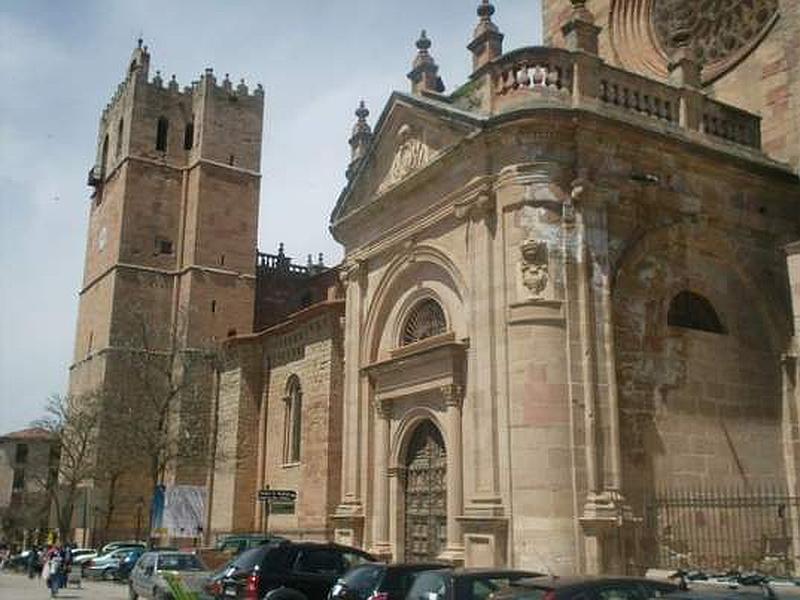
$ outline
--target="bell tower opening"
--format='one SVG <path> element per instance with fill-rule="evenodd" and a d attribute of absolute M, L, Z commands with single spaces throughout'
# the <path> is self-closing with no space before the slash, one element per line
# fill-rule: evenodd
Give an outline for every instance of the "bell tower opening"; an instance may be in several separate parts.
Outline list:
<path fill-rule="evenodd" d="M 424 562 L 434 560 L 445 550 L 447 540 L 446 465 L 447 460 L 443 438 L 439 430 L 429 419 L 415 428 L 408 446 L 405 463 L 406 469 L 404 496 L 405 518 L 405 561 L 410 562 Z"/>

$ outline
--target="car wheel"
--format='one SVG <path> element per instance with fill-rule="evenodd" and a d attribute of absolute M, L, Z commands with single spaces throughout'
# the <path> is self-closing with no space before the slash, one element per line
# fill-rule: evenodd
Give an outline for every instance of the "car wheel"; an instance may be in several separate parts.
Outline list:
<path fill-rule="evenodd" d="M 105 581 L 109 581 L 113 580 L 113 572 L 111 568 L 108 568 L 103 571 L 101 575 L 101 579 Z"/>
<path fill-rule="evenodd" d="M 132 584 L 130 584 L 128 590 L 128 594 L 129 600 L 136 600 L 138 599 L 138 595 L 134 590 Z"/>

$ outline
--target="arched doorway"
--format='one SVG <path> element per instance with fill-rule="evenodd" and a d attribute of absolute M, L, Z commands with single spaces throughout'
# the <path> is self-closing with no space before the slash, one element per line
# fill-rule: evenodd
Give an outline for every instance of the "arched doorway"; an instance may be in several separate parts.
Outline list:
<path fill-rule="evenodd" d="M 405 560 L 409 562 L 420 562 L 433 560 L 444 550 L 446 543 L 446 453 L 441 433 L 431 421 L 425 421 L 414 430 L 406 455 L 406 480 L 404 494 L 405 516 Z"/>

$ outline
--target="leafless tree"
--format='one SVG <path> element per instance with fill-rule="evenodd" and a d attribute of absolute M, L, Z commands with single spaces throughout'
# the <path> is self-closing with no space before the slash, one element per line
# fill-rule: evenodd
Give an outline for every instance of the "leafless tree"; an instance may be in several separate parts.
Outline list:
<path fill-rule="evenodd" d="M 96 443 L 101 412 L 99 399 L 96 394 L 57 396 L 50 397 L 45 408 L 45 416 L 35 421 L 33 425 L 47 431 L 52 435 L 59 452 L 59 460 L 54 462 L 52 470 L 40 484 L 48 492 L 52 502 L 61 539 L 67 539 L 71 528 L 76 502 L 81 493 L 80 486 L 91 480 L 96 474 Z"/>

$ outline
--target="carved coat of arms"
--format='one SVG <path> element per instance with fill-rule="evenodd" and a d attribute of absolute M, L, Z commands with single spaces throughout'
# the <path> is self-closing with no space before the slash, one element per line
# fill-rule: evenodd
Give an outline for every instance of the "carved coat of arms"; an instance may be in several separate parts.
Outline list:
<path fill-rule="evenodd" d="M 428 162 L 433 154 L 429 146 L 414 136 L 410 126 L 405 124 L 398 129 L 397 136 L 398 145 L 390 167 L 386 176 L 378 189 L 379 193 L 397 183 Z"/>

